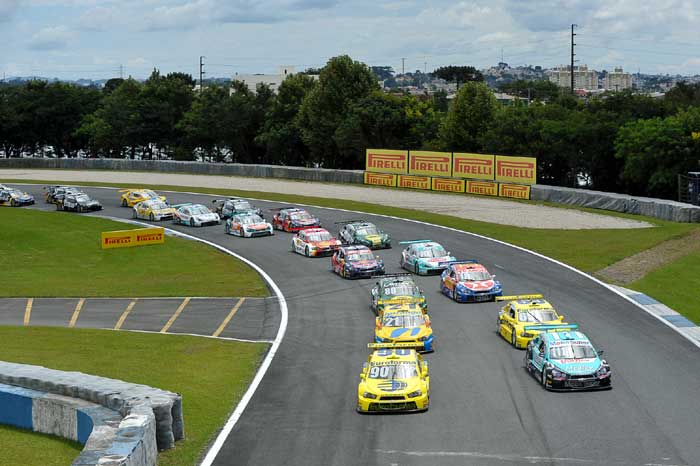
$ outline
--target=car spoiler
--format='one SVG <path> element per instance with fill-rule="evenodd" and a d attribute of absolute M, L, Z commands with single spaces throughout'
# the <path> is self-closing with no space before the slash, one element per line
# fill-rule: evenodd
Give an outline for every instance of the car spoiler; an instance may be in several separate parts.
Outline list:
<path fill-rule="evenodd" d="M 521 300 L 544 299 L 544 296 L 541 294 L 522 294 L 524 295 L 501 296 L 495 297 L 496 301 L 512 301 Z"/>
<path fill-rule="evenodd" d="M 269 211 L 278 212 L 282 210 L 303 210 L 298 207 L 292 206 L 289 206 L 285 207 L 275 208 L 269 209 Z"/>
<path fill-rule="evenodd" d="M 347 220 L 336 222 L 333 224 L 340 225 L 352 223 L 369 223 L 369 222 L 363 219 L 353 219 L 351 220 Z"/>
<path fill-rule="evenodd" d="M 438 267 L 448 266 L 454 264 L 460 263 L 460 261 L 440 261 L 442 262 L 438 262 Z"/>
<path fill-rule="evenodd" d="M 414 276 L 410 273 L 396 273 L 392 274 L 386 274 L 380 277 L 382 278 L 386 278 L 405 277 L 410 277 Z"/>
<path fill-rule="evenodd" d="M 415 244 L 420 243 L 433 242 L 432 240 L 428 239 L 422 239 L 418 240 L 414 240 L 402 241 L 398 243 L 403 245 L 406 244 Z"/>
<path fill-rule="evenodd" d="M 178 209 L 182 207 L 194 205 L 194 204 L 190 202 L 191 203 L 183 203 L 179 204 L 171 205 L 172 208 Z"/>
<path fill-rule="evenodd" d="M 412 348 L 421 347 L 425 345 L 421 342 L 410 343 L 406 342 L 407 343 L 369 343 L 368 346 L 369 349 L 381 349 L 402 348 Z"/>
<path fill-rule="evenodd" d="M 578 330 L 578 324 L 538 324 L 534 325 L 529 325 L 524 327 L 525 332 L 530 330 L 546 332 L 551 331 L 561 331 Z"/>

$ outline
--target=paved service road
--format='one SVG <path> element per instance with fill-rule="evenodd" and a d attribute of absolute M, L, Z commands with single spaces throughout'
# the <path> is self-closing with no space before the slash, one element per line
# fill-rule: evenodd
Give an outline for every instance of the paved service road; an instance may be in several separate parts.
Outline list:
<path fill-rule="evenodd" d="M 698 348 L 635 306 L 587 278 L 532 255 L 490 241 L 421 224 L 366 215 L 393 236 L 395 242 L 425 237 L 440 241 L 458 258 L 477 258 L 499 276 L 506 294 L 543 292 L 570 322 L 577 322 L 599 348 L 603 348 L 613 368 L 613 391 L 580 393 L 548 393 L 523 369 L 523 351 L 514 350 L 495 333 L 498 304 L 455 304 L 438 293 L 438 277 L 417 277 L 429 299 L 437 351 L 425 357 L 431 364 L 431 409 L 424 414 L 367 416 L 354 412 L 358 377 L 373 330 L 373 315 L 368 307 L 371 281 L 346 281 L 330 273 L 329 259 L 307 258 L 290 253 L 291 234 L 278 233 L 272 238 L 242 239 L 224 235 L 222 226 L 197 229 L 174 227 L 226 246 L 261 265 L 276 281 L 289 301 L 289 324 L 286 336 L 265 378 L 215 461 L 215 465 L 488 465 L 535 464 L 562 465 L 700 465 L 700 354 Z M 129 217 L 130 211 L 118 207 L 114 190 L 86 189 L 105 204 L 107 215 Z M 327 226 L 354 214 L 311 208 Z M 378 253 L 393 271 L 398 271 L 399 247 Z M 169 193 L 172 202 L 194 201 L 209 202 L 212 197 Z M 255 202 L 265 210 L 275 204 Z M 29 190 L 39 196 L 40 186 Z"/>

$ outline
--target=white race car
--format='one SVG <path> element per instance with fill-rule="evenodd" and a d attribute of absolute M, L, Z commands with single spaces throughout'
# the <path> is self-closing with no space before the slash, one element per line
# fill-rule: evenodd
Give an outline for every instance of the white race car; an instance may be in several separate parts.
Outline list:
<path fill-rule="evenodd" d="M 307 228 L 299 231 L 292 239 L 292 251 L 308 256 L 317 256 L 332 255 L 340 248 L 341 244 L 340 240 L 336 239 L 324 228 Z"/>
<path fill-rule="evenodd" d="M 213 225 L 220 224 L 220 218 L 218 214 L 213 212 L 204 205 L 188 203 L 186 204 L 180 204 L 173 206 L 176 209 L 174 219 L 174 223 L 188 225 L 193 227 L 198 226 Z"/>
<path fill-rule="evenodd" d="M 256 214 L 250 213 L 234 215 L 226 220 L 225 231 L 228 234 L 244 237 L 269 236 L 275 234 L 272 225 Z"/>

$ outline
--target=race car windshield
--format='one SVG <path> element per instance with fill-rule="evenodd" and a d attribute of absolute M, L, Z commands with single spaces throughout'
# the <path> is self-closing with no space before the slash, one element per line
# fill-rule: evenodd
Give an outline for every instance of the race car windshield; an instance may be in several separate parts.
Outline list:
<path fill-rule="evenodd" d="M 168 207 L 168 205 L 161 201 L 157 201 L 150 204 L 151 208 L 155 210 L 160 210 L 167 209 Z"/>
<path fill-rule="evenodd" d="M 527 311 L 519 311 L 519 322 L 542 322 L 553 321 L 558 319 L 556 312 L 552 309 L 531 309 Z"/>
<path fill-rule="evenodd" d="M 358 261 L 362 261 L 373 260 L 374 258 L 371 252 L 364 252 L 362 253 L 352 253 L 347 255 L 347 260 L 351 262 Z"/>
<path fill-rule="evenodd" d="M 384 293 L 389 296 L 413 296 L 419 293 L 415 286 L 408 284 L 400 284 L 398 285 L 392 286 L 385 288 Z"/>
<path fill-rule="evenodd" d="M 379 231 L 376 227 L 372 226 L 370 227 L 366 227 L 360 228 L 357 230 L 357 234 L 361 236 L 375 235 L 379 235 L 380 233 Z"/>
<path fill-rule="evenodd" d="M 313 242 L 328 241 L 332 239 L 332 237 L 329 232 L 314 232 L 316 233 L 311 233 L 306 236 L 308 240 Z"/>
<path fill-rule="evenodd" d="M 488 272 L 484 271 L 466 271 L 464 272 L 460 272 L 458 275 L 460 281 L 481 281 L 490 280 L 491 276 Z"/>
<path fill-rule="evenodd" d="M 573 359 L 577 359 L 596 358 L 596 353 L 592 346 L 589 345 L 579 344 L 574 345 L 569 344 L 553 347 L 550 350 L 550 358 L 558 360 Z"/>
<path fill-rule="evenodd" d="M 145 197 L 153 198 L 157 198 L 158 196 L 154 191 L 150 190 L 146 190 L 142 192 Z"/>
<path fill-rule="evenodd" d="M 403 364 L 379 365 L 370 367 L 368 376 L 372 379 L 405 379 L 417 377 L 418 373 L 417 374 L 416 364 L 407 363 Z"/>
<path fill-rule="evenodd" d="M 247 216 L 243 217 L 239 217 L 240 223 L 243 224 L 252 224 L 261 223 L 264 221 L 258 216 Z"/>
<path fill-rule="evenodd" d="M 81 202 L 89 202 L 90 200 L 90 198 L 86 195 L 79 195 L 81 196 L 76 196 L 76 201 Z"/>
<path fill-rule="evenodd" d="M 436 258 L 443 257 L 447 255 L 445 249 L 439 246 L 428 248 L 417 251 L 417 257 L 422 258 Z"/>
<path fill-rule="evenodd" d="M 203 215 L 211 213 L 206 207 L 202 206 L 192 206 L 190 209 L 192 215 Z"/>
<path fill-rule="evenodd" d="M 407 315 L 385 315 L 383 319 L 383 325 L 387 327 L 414 328 L 423 326 L 425 322 L 423 315 L 419 314 L 411 314 Z"/>
<path fill-rule="evenodd" d="M 313 220 L 313 218 L 310 214 L 306 213 L 302 213 L 298 214 L 293 214 L 290 216 L 291 220 L 296 221 L 306 221 Z"/>
<path fill-rule="evenodd" d="M 234 204 L 235 208 L 239 210 L 253 210 L 252 207 L 248 201 L 235 201 Z"/>

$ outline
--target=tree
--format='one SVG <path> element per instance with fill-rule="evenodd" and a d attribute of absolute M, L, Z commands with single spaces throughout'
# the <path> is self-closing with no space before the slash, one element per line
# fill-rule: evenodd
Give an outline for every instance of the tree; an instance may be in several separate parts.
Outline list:
<path fill-rule="evenodd" d="M 700 83 L 689 84 L 684 81 L 678 83 L 664 95 L 664 100 L 671 109 L 679 108 L 685 108 L 689 106 L 700 106 Z"/>
<path fill-rule="evenodd" d="M 371 66 L 370 68 L 372 72 L 378 80 L 382 81 L 394 78 L 394 69 L 390 66 Z"/>
<path fill-rule="evenodd" d="M 334 135 L 351 106 L 359 100 L 370 95 L 374 91 L 379 89 L 377 80 L 367 66 L 345 55 L 330 59 L 320 74 L 318 84 L 306 95 L 299 112 L 297 119 L 297 124 L 301 131 L 302 139 L 309 148 L 312 162 L 331 168 L 344 168 L 355 163 L 345 158 L 348 154 L 342 155 L 334 141 Z"/>
<path fill-rule="evenodd" d="M 111 78 L 105 82 L 103 90 L 105 94 L 109 94 L 112 92 L 124 82 L 124 79 L 120 78 Z"/>
<path fill-rule="evenodd" d="M 231 132 L 235 124 L 229 101 L 230 97 L 228 88 L 217 86 L 208 86 L 201 90 L 195 97 L 191 107 L 176 126 L 183 132 L 186 146 L 189 150 L 199 149 L 204 157 L 216 161 L 222 161 L 225 155 L 228 141 L 232 140 Z"/>
<path fill-rule="evenodd" d="M 516 80 L 506 83 L 500 84 L 498 89 L 502 92 L 517 96 L 525 99 L 545 101 L 549 101 L 557 97 L 561 92 L 559 87 L 555 84 L 547 80 Z"/>
<path fill-rule="evenodd" d="M 432 75 L 442 79 L 448 82 L 455 82 L 459 88 L 460 84 L 474 81 L 479 82 L 483 82 L 484 80 L 483 74 L 473 66 L 444 66 L 446 67 L 441 67 L 433 71 Z"/>
<path fill-rule="evenodd" d="M 481 147 L 480 138 L 484 135 L 492 120 L 497 106 L 497 101 L 488 87 L 484 83 L 468 82 L 458 92 L 440 129 L 439 137 L 441 145 L 447 150 L 478 151 Z"/>
<path fill-rule="evenodd" d="M 167 74 L 165 78 L 168 80 L 178 80 L 192 88 L 196 85 L 196 80 L 190 74 L 181 72 L 172 72 Z"/>

